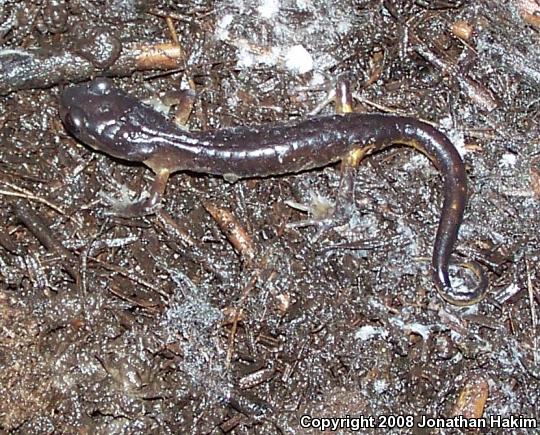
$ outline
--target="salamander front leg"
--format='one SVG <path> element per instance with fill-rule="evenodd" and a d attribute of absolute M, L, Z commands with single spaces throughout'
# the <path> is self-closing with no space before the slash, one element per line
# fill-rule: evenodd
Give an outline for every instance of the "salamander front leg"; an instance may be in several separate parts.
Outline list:
<path fill-rule="evenodd" d="M 160 208 L 162 199 L 170 173 L 170 171 L 166 169 L 162 169 L 156 172 L 156 176 L 149 192 L 143 192 L 139 200 L 133 202 L 125 201 L 121 201 L 111 205 L 111 209 L 105 213 L 108 215 L 112 215 L 124 217 L 135 217 L 153 214 Z"/>

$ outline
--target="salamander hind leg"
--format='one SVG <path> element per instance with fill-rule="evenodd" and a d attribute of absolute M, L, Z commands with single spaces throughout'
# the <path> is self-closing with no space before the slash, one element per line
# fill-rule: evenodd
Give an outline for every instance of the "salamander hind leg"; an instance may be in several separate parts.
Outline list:
<path fill-rule="evenodd" d="M 294 228 L 310 226 L 315 226 L 319 228 L 316 240 L 325 232 L 329 230 L 334 229 L 340 232 L 349 228 L 354 215 L 357 210 L 355 206 L 354 193 L 354 181 L 356 168 L 365 155 L 370 154 L 371 148 L 367 147 L 363 147 L 351 151 L 342 159 L 340 171 L 341 175 L 339 186 L 333 200 L 311 192 L 311 200 L 308 204 L 304 204 L 292 201 L 286 201 L 287 205 L 308 214 L 308 219 L 287 224 L 288 228 Z"/>
<path fill-rule="evenodd" d="M 340 169 L 341 174 L 340 185 L 333 201 L 312 192 L 310 204 L 302 204 L 292 201 L 286 203 L 291 207 L 309 214 L 309 219 L 289 224 L 288 227 L 318 226 L 320 230 L 317 238 L 324 232 L 330 229 L 347 227 L 354 213 L 354 182 L 355 172 L 362 159 L 373 150 L 369 147 L 363 146 L 354 148 L 342 157 Z M 336 81 L 334 97 L 335 108 L 337 113 L 349 113 L 353 111 L 352 97 L 349 81 L 342 75 Z"/>
<path fill-rule="evenodd" d="M 308 219 L 294 222 L 287 224 L 287 228 L 296 228 L 310 226 L 316 226 L 324 229 L 332 226 L 332 216 L 334 215 L 335 203 L 323 196 L 322 196 L 312 191 L 310 193 L 311 197 L 308 204 L 300 203 L 289 200 L 285 203 L 290 207 L 308 214 Z"/>

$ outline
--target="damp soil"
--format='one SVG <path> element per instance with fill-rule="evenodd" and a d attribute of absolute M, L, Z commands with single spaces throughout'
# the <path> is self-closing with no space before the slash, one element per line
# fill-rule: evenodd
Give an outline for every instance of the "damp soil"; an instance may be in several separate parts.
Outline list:
<path fill-rule="evenodd" d="M 340 424 L 337 433 L 457 433 L 448 419 L 440 429 L 421 428 L 424 418 L 483 417 L 492 426 L 481 433 L 531 433 L 524 426 L 539 422 L 540 354 L 538 346 L 540 289 L 540 43 L 538 7 L 534 1 L 416 1 L 210 2 L 52 0 L 36 2 L 0 2 L 0 258 L 0 427 L 3 433 L 235 433 L 239 434 L 320 433 L 320 424 Z M 179 173 L 170 178 L 162 207 L 155 215 L 127 219 L 106 214 L 111 202 L 129 189 L 135 196 L 148 189 L 154 176 L 148 168 L 94 152 L 67 134 L 58 115 L 58 98 L 65 86 L 104 75 L 136 98 L 156 100 L 189 88 L 195 96 L 187 122 L 191 131 L 292 120 L 335 110 L 328 101 L 338 77 L 346 77 L 354 93 L 354 111 L 405 114 L 429 122 L 445 133 L 463 154 L 469 183 L 469 202 L 454 254 L 456 260 L 480 262 L 489 280 L 489 296 L 474 306 L 459 308 L 440 300 L 431 279 L 430 258 L 442 203 L 441 175 L 425 156 L 410 148 L 395 146 L 366 157 L 356 170 L 351 216 L 337 226 L 295 225 L 311 217 L 289 204 L 332 203 L 339 188 L 339 165 L 297 174 L 231 182 L 203 174 Z M 174 44 L 175 62 L 119 63 L 133 47 L 150 47 Z M 474 278 L 455 266 L 451 278 L 456 285 L 474 286 Z M 513 417 L 513 428 L 501 429 L 492 425 Z"/>

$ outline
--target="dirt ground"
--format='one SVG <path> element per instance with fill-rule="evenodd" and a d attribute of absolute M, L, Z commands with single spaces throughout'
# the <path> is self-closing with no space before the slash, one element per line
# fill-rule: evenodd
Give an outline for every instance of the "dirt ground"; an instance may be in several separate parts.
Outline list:
<path fill-rule="evenodd" d="M 239 434 L 320 433 L 322 424 L 339 424 L 335 433 L 469 433 L 456 416 L 482 417 L 467 424 L 487 422 L 477 433 L 539 433 L 540 360 L 538 319 L 540 298 L 540 7 L 536 1 L 380 0 L 311 1 L 283 0 L 206 1 L 69 0 L 0 1 L 0 433 L 122 433 L 234 433 Z M 116 85 L 139 99 L 166 100 L 185 89 L 195 91 L 187 126 L 193 131 L 283 121 L 334 112 L 329 98 L 337 77 L 347 77 L 354 92 L 354 111 L 405 114 L 432 123 L 450 138 L 466 161 L 470 197 L 454 257 L 479 262 L 489 278 L 489 296 L 474 306 L 459 308 L 442 301 L 433 287 L 429 264 L 442 201 L 441 176 L 426 157 L 411 148 L 395 146 L 365 158 L 356 170 L 354 212 L 346 224 L 321 232 L 317 226 L 297 226 L 309 216 L 289 205 L 290 201 L 305 204 L 320 196 L 332 201 L 341 179 L 338 165 L 286 176 L 230 182 L 204 174 L 178 173 L 170 179 L 162 209 L 153 215 L 128 219 L 107 215 L 110 199 L 129 189 L 135 196 L 149 187 L 154 176 L 148 168 L 94 152 L 66 133 L 58 114 L 58 98 L 64 87 L 106 74 Z M 452 268 L 452 282 L 473 285 L 460 268 Z M 443 426 L 426 428 L 426 417 Z"/>

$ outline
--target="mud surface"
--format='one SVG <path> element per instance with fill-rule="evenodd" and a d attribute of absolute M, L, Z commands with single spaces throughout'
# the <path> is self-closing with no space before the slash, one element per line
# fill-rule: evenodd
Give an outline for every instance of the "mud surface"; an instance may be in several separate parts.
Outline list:
<path fill-rule="evenodd" d="M 537 5 L 532 1 L 366 1 L 314 2 L 197 1 L 193 2 L 54 0 L 37 2 L 1 1 L 0 7 L 0 227 L 0 429 L 14 433 L 319 433 L 303 424 L 321 417 L 343 417 L 342 425 L 351 428 L 366 416 L 361 433 L 376 431 L 365 427 L 386 422 L 390 433 L 437 433 L 419 426 L 423 416 L 450 418 L 456 415 L 510 418 L 519 416 L 539 422 L 540 356 L 538 345 L 540 182 L 540 43 Z M 283 121 L 334 111 L 326 99 L 341 74 L 347 74 L 355 95 L 355 111 L 378 111 L 410 115 L 434 124 L 454 142 L 467 164 L 470 198 L 454 257 L 479 261 L 490 279 L 489 297 L 473 307 L 456 308 L 440 300 L 430 278 L 429 263 L 442 200 L 441 176 L 425 156 L 407 147 L 394 147 L 366 158 L 356 171 L 354 213 L 346 224 L 321 233 L 316 226 L 290 226 L 309 217 L 285 202 L 310 203 L 317 195 L 333 200 L 339 185 L 339 166 L 299 174 L 229 183 L 220 178 L 179 172 L 169 182 L 163 208 L 154 216 L 130 219 L 106 216 L 107 196 L 118 196 L 128 187 L 135 196 L 150 186 L 153 176 L 147 168 L 116 160 L 87 148 L 68 135 L 58 117 L 58 97 L 64 86 L 105 74 L 138 99 L 156 99 L 190 87 L 196 96 L 187 124 L 192 130 Z M 173 63 L 154 58 L 142 65 L 138 49 L 171 43 L 175 46 Z M 235 247 L 218 226 L 219 216 L 231 218 L 241 240 Z M 472 286 L 471 278 L 455 267 L 452 280 Z M 507 433 L 532 433 L 516 423 Z M 493 427 L 482 432 L 503 433 Z"/>

